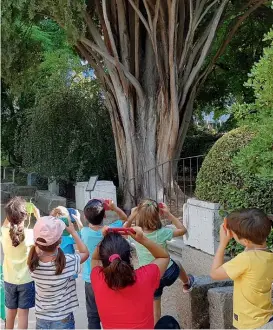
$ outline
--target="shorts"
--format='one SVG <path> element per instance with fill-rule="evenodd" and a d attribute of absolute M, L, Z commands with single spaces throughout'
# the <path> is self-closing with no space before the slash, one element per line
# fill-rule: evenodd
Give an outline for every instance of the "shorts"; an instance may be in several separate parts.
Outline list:
<path fill-rule="evenodd" d="M 169 286 L 170 286 L 176 281 L 179 276 L 180 270 L 179 266 L 173 261 L 173 264 L 167 269 L 163 275 L 162 279 L 161 277 L 159 288 L 157 289 L 156 290 L 154 294 L 154 300 L 157 300 L 161 298 L 163 291 L 164 287 Z"/>
<path fill-rule="evenodd" d="M 36 318 L 36 329 L 75 329 L 75 322 L 73 313 L 70 313 L 67 317 L 62 320 L 56 320 L 58 321 L 51 320 L 53 321 L 49 320 L 40 319 Z"/>
<path fill-rule="evenodd" d="M 22 309 L 26 309 L 33 308 L 35 305 L 35 287 L 34 282 L 31 282 L 19 285 L 6 282 L 4 282 L 5 294 L 5 306 L 10 309 L 15 309 L 19 308 Z"/>

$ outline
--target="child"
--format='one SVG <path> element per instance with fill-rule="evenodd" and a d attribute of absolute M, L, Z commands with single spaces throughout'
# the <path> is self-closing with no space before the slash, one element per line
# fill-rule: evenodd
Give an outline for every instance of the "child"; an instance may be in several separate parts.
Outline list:
<path fill-rule="evenodd" d="M 134 270 L 131 261 L 131 248 L 129 242 L 118 233 L 108 233 L 107 229 L 103 230 L 105 236 L 96 249 L 92 257 L 92 268 L 91 279 L 99 312 L 104 329 L 154 329 L 153 304 L 153 299 L 155 290 L 159 285 L 160 279 L 166 270 L 170 259 L 167 251 L 162 247 L 156 244 L 143 235 L 142 229 L 138 227 L 133 227 L 135 234 L 130 234 L 139 244 L 143 244 L 148 251 L 153 255 L 153 259 L 149 264 Z"/>
<path fill-rule="evenodd" d="M 130 226 L 135 219 L 136 225 L 142 228 L 146 237 L 158 244 L 167 249 L 167 241 L 170 241 L 174 237 L 183 236 L 187 230 L 179 220 L 179 219 L 172 215 L 166 205 L 162 203 L 162 207 L 161 209 L 155 200 L 147 199 L 141 202 L 136 208 L 134 208 L 126 226 Z M 161 316 L 161 298 L 164 287 L 172 285 L 177 279 L 179 276 L 183 284 L 183 292 L 191 292 L 194 281 L 192 274 L 188 276 L 181 265 L 178 266 L 173 260 L 171 260 L 165 273 L 161 279 L 159 288 L 155 291 L 154 298 L 154 314 L 155 322 L 157 322 Z M 139 262 L 139 266 L 145 266 L 153 260 L 153 256 L 151 254 L 143 245 L 136 243 L 136 250 Z M 160 213 L 168 218 L 177 229 L 173 229 L 162 226 L 160 219 Z"/>
<path fill-rule="evenodd" d="M 84 263 L 83 268 L 82 277 L 85 282 L 86 307 L 88 320 L 88 329 L 100 329 L 100 319 L 98 313 L 93 291 L 91 284 L 90 276 L 91 272 L 91 261 L 92 255 L 103 237 L 101 230 L 103 226 L 103 220 L 105 216 L 105 205 L 103 200 L 95 199 L 91 199 L 86 205 L 84 209 L 84 215 L 89 224 L 88 227 L 84 227 L 81 231 L 81 236 L 83 241 L 88 248 L 90 255 L 89 259 Z M 120 219 L 111 224 L 110 227 L 122 227 L 127 218 L 126 214 L 111 201 L 108 207 L 109 209 L 116 212 Z"/>
<path fill-rule="evenodd" d="M 67 208 L 62 206 L 58 206 L 51 211 L 50 215 L 51 215 L 55 217 L 60 218 L 64 221 L 67 226 L 68 224 L 68 219 L 69 217 L 72 223 L 76 221 L 77 229 L 78 234 L 83 227 L 78 210 L 71 209 L 67 209 Z M 60 248 L 63 250 L 64 254 L 75 254 L 75 250 L 74 248 L 75 242 L 72 236 L 65 230 L 64 231 L 62 237 L 62 242 L 61 240 Z"/>
<path fill-rule="evenodd" d="M 234 281 L 233 309 L 233 323 L 234 327 L 244 329 L 264 328 L 273 329 L 273 308 L 271 296 L 273 277 L 273 253 L 267 248 L 266 243 L 267 236 L 270 234 L 272 224 L 269 218 L 260 209 L 244 209 L 232 212 L 226 219 L 226 224 L 221 226 L 220 233 L 220 244 L 216 253 L 211 270 L 211 278 L 218 280 L 231 279 Z M 229 241 L 232 237 L 239 243 L 245 246 L 245 251 L 239 254 L 229 262 L 224 263 L 224 257 L 225 249 Z"/>
<path fill-rule="evenodd" d="M 18 328 L 23 329 L 28 329 L 28 319 L 29 309 L 35 306 L 35 290 L 34 283 L 30 275 L 27 265 L 27 256 L 31 245 L 33 244 L 32 231 L 24 228 L 24 224 L 28 214 L 26 208 L 26 201 L 20 197 L 14 197 L 5 205 L 6 219 L 1 229 L 2 235 L 2 244 L 4 256 L 3 269 L 3 273 L 5 293 L 5 305 L 7 309 L 6 320 L 6 328 L 13 329 L 16 316 L 18 314 Z M 39 216 L 39 211 L 34 207 L 34 214 L 37 219 Z"/>
<path fill-rule="evenodd" d="M 79 306 L 76 290 L 76 282 L 74 276 L 80 272 L 80 264 L 87 260 L 89 254 L 87 248 L 83 243 L 76 232 L 72 223 L 69 218 L 69 225 L 67 228 L 64 222 L 57 218 L 50 216 L 39 218 L 33 229 L 35 246 L 32 247 L 28 258 L 28 264 L 36 289 L 35 305 L 36 313 L 36 329 L 75 329 L 75 324 L 73 312 L 75 308 Z M 72 255 L 70 254 L 65 255 L 59 247 L 61 242 L 61 237 L 65 228 L 73 237 L 80 253 Z"/>

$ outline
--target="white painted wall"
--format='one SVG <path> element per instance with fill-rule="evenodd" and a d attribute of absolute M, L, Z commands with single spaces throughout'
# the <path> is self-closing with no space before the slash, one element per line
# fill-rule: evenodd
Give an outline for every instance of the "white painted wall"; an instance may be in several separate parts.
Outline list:
<path fill-rule="evenodd" d="M 88 182 L 77 182 L 76 187 L 75 185 L 76 207 L 77 209 L 83 211 L 84 207 L 89 200 L 95 198 L 97 198 L 112 199 L 116 205 L 117 203 L 116 188 L 112 181 L 105 181 L 101 180 L 103 181 L 97 181 L 94 190 L 90 192 L 85 190 L 86 189 Z"/>
<path fill-rule="evenodd" d="M 184 203 L 183 214 L 183 219 L 184 223 L 187 228 L 188 232 L 184 237 L 184 243 L 190 246 L 203 251 L 209 254 L 214 255 L 216 251 L 219 244 L 219 229 L 222 219 L 219 214 L 220 204 L 207 202 L 194 199 L 189 199 L 185 205 Z"/>

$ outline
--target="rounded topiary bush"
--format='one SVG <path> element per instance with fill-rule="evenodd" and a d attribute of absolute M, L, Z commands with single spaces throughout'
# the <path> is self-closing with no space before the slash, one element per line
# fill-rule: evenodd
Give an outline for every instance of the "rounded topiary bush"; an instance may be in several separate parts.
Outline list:
<path fill-rule="evenodd" d="M 201 168 L 198 174 L 197 178 L 195 195 L 198 199 L 214 202 L 219 202 L 225 210 L 230 211 L 238 208 L 249 207 L 257 207 L 262 209 L 268 213 L 272 213 L 273 180 L 268 178 L 263 178 L 238 168 L 236 164 L 233 160 L 242 149 L 247 146 L 255 135 L 246 125 L 233 130 L 227 133 L 216 142 L 204 160 Z"/>
<path fill-rule="evenodd" d="M 218 202 L 225 211 L 229 212 L 236 209 L 255 207 L 261 209 L 268 214 L 273 213 L 273 179 L 270 177 L 262 177 L 249 172 L 248 170 L 237 166 L 234 160 L 241 150 L 249 144 L 255 135 L 255 133 L 251 132 L 248 127 L 240 127 L 227 133 L 215 143 L 204 160 L 201 168 L 197 176 L 196 189 L 195 193 L 196 197 L 202 200 L 214 202 Z M 233 240 L 229 244 L 227 251 L 233 256 L 242 251 L 244 248 Z M 273 249 L 273 230 L 267 240 L 268 247 Z"/>

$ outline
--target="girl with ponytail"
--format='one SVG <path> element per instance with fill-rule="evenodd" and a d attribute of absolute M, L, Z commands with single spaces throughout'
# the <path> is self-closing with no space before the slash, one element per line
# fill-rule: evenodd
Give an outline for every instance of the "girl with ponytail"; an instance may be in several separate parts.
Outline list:
<path fill-rule="evenodd" d="M 36 302 L 35 306 L 36 312 L 36 329 L 75 329 L 75 324 L 73 312 L 79 305 L 77 297 L 75 275 L 80 273 L 80 264 L 88 259 L 89 253 L 87 248 L 79 237 L 69 217 L 67 227 L 61 219 L 51 216 L 46 216 L 39 219 L 36 223 L 33 230 L 34 234 L 34 245 L 31 249 L 28 259 L 28 264 L 36 289 Z M 64 230 L 71 234 L 77 246 L 79 253 L 73 254 L 65 254 L 60 247 L 62 235 Z"/>
<path fill-rule="evenodd" d="M 131 250 L 128 241 L 118 233 L 109 232 L 106 226 L 103 230 L 104 238 L 93 253 L 92 264 L 91 281 L 95 296 L 97 306 L 103 328 L 120 329 L 130 329 L 134 328 L 143 329 L 150 329 L 154 328 L 153 306 L 153 298 L 155 290 L 159 287 L 161 277 L 166 270 L 170 259 L 167 251 L 143 235 L 143 230 L 139 227 L 133 227 L 134 234 L 130 233 L 133 239 L 147 248 L 155 259 L 149 264 L 134 270 L 131 261 Z"/>
<path fill-rule="evenodd" d="M 6 328 L 13 329 L 16 316 L 18 314 L 18 328 L 23 329 L 28 329 L 28 320 L 29 308 L 34 307 L 35 301 L 35 292 L 34 283 L 30 275 L 27 265 L 27 258 L 30 247 L 33 243 L 32 231 L 23 227 L 28 216 L 26 201 L 20 197 L 14 197 L 5 206 L 6 219 L 1 229 L 2 237 L 2 243 L 4 256 L 3 269 L 3 273 L 5 293 L 5 305 L 7 309 L 6 320 Z M 33 211 L 36 218 L 39 218 L 39 210 L 34 207 Z"/>

